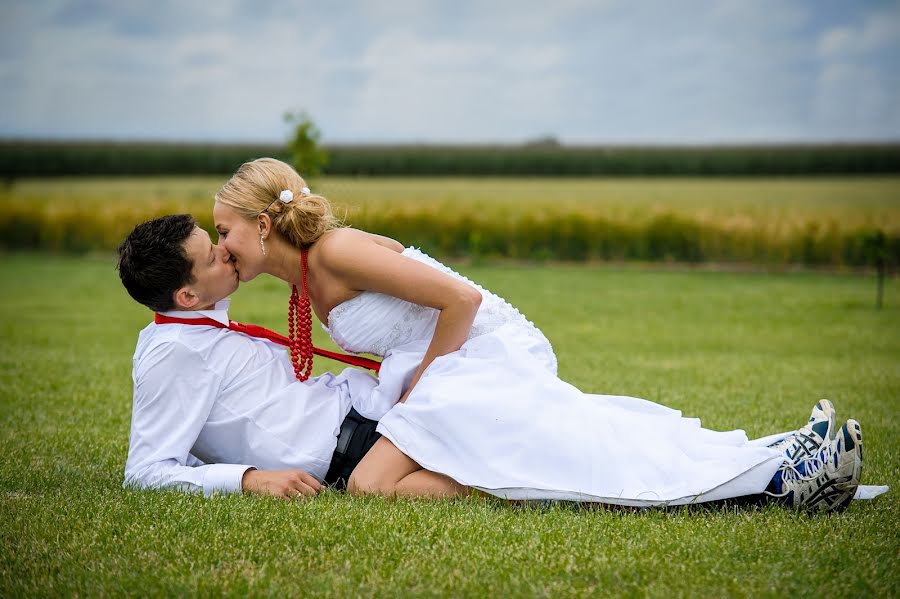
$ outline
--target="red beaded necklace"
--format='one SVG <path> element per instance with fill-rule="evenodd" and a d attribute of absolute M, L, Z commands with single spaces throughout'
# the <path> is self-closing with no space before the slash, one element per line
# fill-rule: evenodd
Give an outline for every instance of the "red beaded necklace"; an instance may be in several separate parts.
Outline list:
<path fill-rule="evenodd" d="M 307 286 L 307 277 L 308 265 L 306 249 L 301 249 L 302 277 L 302 293 L 298 293 L 296 285 L 292 285 L 292 292 L 289 302 L 288 319 L 289 347 L 290 355 L 296 377 L 301 381 L 306 381 L 310 376 L 313 364 L 312 321 L 310 302 Z"/>

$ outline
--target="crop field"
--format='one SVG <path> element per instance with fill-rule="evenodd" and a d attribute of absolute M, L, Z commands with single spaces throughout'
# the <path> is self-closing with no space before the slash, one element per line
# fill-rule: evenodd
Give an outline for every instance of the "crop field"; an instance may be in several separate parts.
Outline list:
<path fill-rule="evenodd" d="M 887 280 L 884 309 L 874 310 L 872 277 L 855 274 L 707 272 L 596 265 L 460 264 L 457 269 L 515 304 L 549 336 L 559 359 L 561 377 L 587 392 L 628 394 L 668 405 L 716 430 L 744 429 L 752 437 L 800 426 L 817 398 L 830 397 L 842 417 L 861 421 L 866 445 L 863 483 L 892 485 L 890 493 L 831 516 L 810 516 L 774 505 L 751 507 L 729 505 L 663 510 L 582 509 L 567 503 L 539 507 L 472 498 L 451 501 L 354 498 L 331 491 L 311 500 L 286 501 L 249 495 L 206 498 L 177 492 L 125 490 L 121 487 L 131 416 L 131 359 L 138 332 L 152 319 L 149 311 L 133 302 L 119 285 L 112 255 L 69 256 L 4 254 L 0 266 L 0 597 L 134 595 L 167 597 L 224 595 L 383 596 L 800 596 L 896 596 L 900 591 L 900 499 L 900 426 L 897 415 L 900 386 L 900 280 Z M 242 286 L 234 296 L 231 317 L 285 331 L 287 288 L 280 281 L 265 278 Z M 317 325 L 313 335 L 318 346 L 331 347 Z M 318 358 L 316 373 L 337 367 Z"/>
<path fill-rule="evenodd" d="M 852 178 L 730 179 L 651 178 L 635 179 L 350 178 L 324 177 L 312 183 L 314 190 L 328 197 L 347 224 L 398 238 L 405 243 L 418 245 L 437 255 L 520 259 L 678 261 L 824 266 L 872 266 L 874 251 L 881 251 L 890 263 L 900 263 L 900 176 Z M 17 180 L 0 190 L 0 238 L 7 249 L 111 250 L 135 223 L 168 212 L 191 212 L 210 229 L 212 197 L 226 177 L 160 178 L 39 179 Z"/>

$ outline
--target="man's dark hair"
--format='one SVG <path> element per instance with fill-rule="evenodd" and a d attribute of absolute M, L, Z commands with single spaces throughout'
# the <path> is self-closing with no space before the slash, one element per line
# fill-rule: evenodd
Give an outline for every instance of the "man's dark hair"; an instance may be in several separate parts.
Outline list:
<path fill-rule="evenodd" d="M 121 281 L 133 299 L 155 311 L 169 311 L 174 309 L 174 292 L 195 280 L 192 274 L 193 263 L 186 253 L 184 243 L 197 225 L 193 217 L 187 214 L 165 216 L 145 222 L 135 227 L 118 248 L 119 258 L 117 267 Z"/>

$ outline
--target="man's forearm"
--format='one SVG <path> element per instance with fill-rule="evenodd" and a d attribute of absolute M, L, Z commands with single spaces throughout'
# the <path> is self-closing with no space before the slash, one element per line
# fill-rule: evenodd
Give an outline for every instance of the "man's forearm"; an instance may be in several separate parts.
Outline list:
<path fill-rule="evenodd" d="M 218 493 L 239 493 L 242 489 L 242 477 L 252 465 L 224 464 L 208 464 L 197 466 L 188 466 L 174 459 L 168 459 L 157 461 L 139 460 L 130 455 L 130 459 L 126 464 L 124 487 L 149 488 L 165 489 L 171 488 L 189 492 L 202 492 L 206 497 Z"/>

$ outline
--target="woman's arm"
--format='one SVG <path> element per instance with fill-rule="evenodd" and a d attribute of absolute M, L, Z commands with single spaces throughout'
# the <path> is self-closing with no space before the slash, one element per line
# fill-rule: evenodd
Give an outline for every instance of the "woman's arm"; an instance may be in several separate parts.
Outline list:
<path fill-rule="evenodd" d="M 427 367 L 436 357 L 458 350 L 465 341 L 481 302 L 481 292 L 468 284 L 379 244 L 365 233 L 348 228 L 331 234 L 320 241 L 318 264 L 351 289 L 383 293 L 414 303 L 438 309 L 440 313 L 432 340 L 421 363 L 415 372 L 410 385 L 399 401 L 404 401 Z"/>

